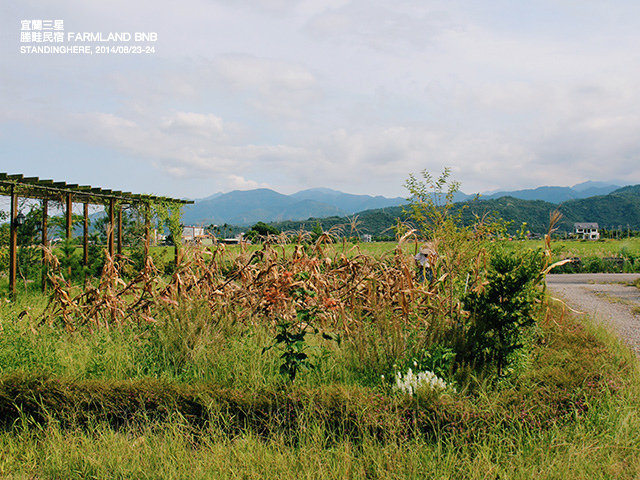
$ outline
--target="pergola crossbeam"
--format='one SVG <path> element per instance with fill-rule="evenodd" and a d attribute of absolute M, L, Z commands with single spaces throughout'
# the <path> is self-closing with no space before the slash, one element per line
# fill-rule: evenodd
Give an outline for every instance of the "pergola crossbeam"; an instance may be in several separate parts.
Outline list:
<path fill-rule="evenodd" d="M 17 266 L 16 256 L 17 248 L 17 227 L 16 222 L 18 203 L 18 197 L 43 200 L 43 243 L 47 242 L 46 228 L 47 200 L 53 200 L 65 205 L 66 215 L 66 236 L 69 240 L 72 235 L 72 211 L 73 203 L 84 203 L 84 256 L 84 263 L 88 264 L 87 249 L 87 225 L 88 205 L 101 205 L 107 208 L 110 221 L 108 245 L 109 252 L 112 256 L 114 252 L 114 237 L 117 229 L 118 239 L 118 253 L 122 253 L 122 205 L 141 206 L 145 208 L 145 222 L 147 231 L 149 227 L 149 208 L 151 203 L 156 202 L 170 203 L 178 205 L 190 204 L 194 201 L 146 194 L 136 194 L 86 185 L 73 184 L 35 177 L 25 177 L 21 174 L 9 174 L 0 172 L 0 195 L 11 196 L 10 235 L 10 264 L 9 281 L 11 294 L 15 295 L 15 281 Z M 118 225 L 115 225 L 115 208 L 117 208 Z M 178 242 L 176 242 L 176 259 L 178 251 Z M 150 236 L 146 233 L 146 243 Z M 148 253 L 148 244 L 144 250 Z"/>

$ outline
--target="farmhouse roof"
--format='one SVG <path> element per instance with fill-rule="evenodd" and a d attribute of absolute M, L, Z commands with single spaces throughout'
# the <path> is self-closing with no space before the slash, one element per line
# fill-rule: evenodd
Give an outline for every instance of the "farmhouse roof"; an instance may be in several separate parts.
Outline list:
<path fill-rule="evenodd" d="M 594 222 L 585 222 L 581 223 L 574 223 L 574 228 L 579 229 L 598 229 L 599 227 L 598 223 Z"/>

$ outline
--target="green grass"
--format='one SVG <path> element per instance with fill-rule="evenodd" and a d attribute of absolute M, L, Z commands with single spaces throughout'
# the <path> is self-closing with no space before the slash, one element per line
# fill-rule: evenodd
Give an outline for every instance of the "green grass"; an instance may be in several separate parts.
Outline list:
<path fill-rule="evenodd" d="M 640 238 L 634 237 L 617 240 L 618 239 L 602 239 L 597 241 L 585 240 L 573 240 L 553 239 L 551 243 L 552 251 L 554 255 L 569 257 L 574 256 L 599 256 L 603 257 L 618 256 L 623 254 L 640 255 Z M 526 240 L 524 241 L 515 241 L 503 242 L 509 246 L 518 247 L 522 246 L 534 249 L 545 247 L 543 240 Z"/>
<path fill-rule="evenodd" d="M 33 318 L 44 301 L 32 296 L 20 298 L 21 304 L 3 303 L 0 342 L 0 401 L 4 426 L 0 431 L 0 476 L 10 478 L 543 478 L 636 478 L 640 471 L 640 380 L 637 359 L 606 331 L 564 316 L 557 310 L 541 327 L 532 347 L 510 377 L 500 380 L 470 377 L 460 383 L 458 394 L 412 399 L 395 394 L 386 383 L 362 370 L 362 352 L 352 343 L 322 345 L 329 350 L 315 370 L 303 372 L 292 387 L 277 372 L 277 353 L 260 354 L 270 339 L 267 331 L 208 318 L 197 303 L 182 306 L 178 320 L 153 327 L 131 325 L 110 330 L 65 332 L 56 326 L 38 326 Z M 27 304 L 33 307 L 31 318 L 18 315 Z M 209 328 L 197 327 L 204 318 Z"/>
<path fill-rule="evenodd" d="M 337 444 L 329 448 L 322 448 L 316 438 L 309 438 L 308 443 L 297 449 L 290 449 L 285 437 L 266 443 L 252 434 L 232 439 L 217 438 L 215 433 L 193 440 L 189 430 L 175 423 L 137 431 L 117 432 L 99 425 L 86 432 L 66 433 L 52 427 L 36 434 L 28 431 L 11 437 L 0 436 L 0 458 L 5 474 L 12 474 L 16 478 L 28 478 L 34 474 L 41 478 L 158 478 L 166 479 L 199 478 L 302 478 L 307 479 L 330 478 L 389 478 L 482 479 L 489 478 L 522 479 L 538 478 L 543 479 L 572 478 L 576 479 L 633 478 L 638 470 L 637 451 L 621 455 L 622 446 L 607 447 L 596 437 L 585 438 L 582 431 L 553 431 L 539 438 L 524 438 L 519 442 L 506 445 L 503 439 L 492 437 L 472 446 L 446 441 L 434 446 L 418 441 L 399 442 L 382 446 L 374 442 L 366 442 L 357 447 L 347 442 Z M 627 430 L 616 440 L 622 440 L 635 433 Z"/>
<path fill-rule="evenodd" d="M 597 259 L 617 257 L 625 257 L 632 260 L 636 259 L 635 263 L 640 269 L 640 238 L 633 237 L 622 239 L 603 239 L 598 241 L 553 239 L 551 244 L 553 257 L 553 261 L 576 257 L 583 258 L 586 262 L 590 259 Z M 349 256 L 353 256 L 361 252 L 378 258 L 384 255 L 391 255 L 397 247 L 397 242 L 378 242 L 366 243 L 362 242 L 357 244 L 338 242 L 326 247 L 328 257 L 337 252 L 345 252 Z M 545 243 L 541 240 L 527 240 L 525 241 L 502 241 L 501 243 L 508 248 L 543 249 Z M 413 241 L 402 244 L 402 251 L 407 255 L 414 255 L 416 251 L 416 245 Z M 226 246 L 229 257 L 239 254 L 243 247 L 238 246 Z M 156 247 L 158 251 L 157 255 L 166 261 L 174 253 L 165 251 L 162 257 L 160 253 L 162 248 L 169 249 L 173 247 Z M 244 246 L 248 251 L 252 252 L 260 249 L 259 245 Z M 292 246 L 286 246 L 285 248 L 289 253 Z"/>
<path fill-rule="evenodd" d="M 175 301 L 157 304 L 151 313 L 156 323 L 126 318 L 108 328 L 81 319 L 66 324 L 54 315 L 40 316 L 48 300 L 37 293 L 19 293 L 15 301 L 0 302 L 0 477 L 17 478 L 596 478 L 636 478 L 640 473 L 640 378 L 637 358 L 606 331 L 566 315 L 556 306 L 539 324 L 502 379 L 490 369 L 474 369 L 463 363 L 450 378 L 458 390 L 439 394 L 424 389 L 412 398 L 393 390 L 394 371 L 406 371 L 425 344 L 415 341 L 431 329 L 437 317 L 420 318 L 420 311 L 402 316 L 402 303 L 365 303 L 351 312 L 349 322 L 331 324 L 341 333 L 340 342 L 309 334 L 307 351 L 315 368 L 300 371 L 294 383 L 279 373 L 281 348 L 263 349 L 274 344 L 275 321 L 284 315 L 268 310 L 265 290 L 255 289 L 253 295 L 264 302 L 234 304 L 228 292 L 224 304 L 211 307 L 206 292 L 175 296 Z M 272 274 L 264 289 L 288 278 L 283 274 L 301 265 L 289 245 L 266 252 L 263 275 Z M 395 249 L 395 244 L 336 245 L 325 247 L 322 256 L 304 259 L 310 273 L 327 257 L 354 257 L 361 250 L 379 257 Z M 374 269 L 353 282 L 372 296 Z M 333 275 L 359 264 L 340 260 L 332 268 Z M 285 311 L 297 298 L 291 286 L 287 302 L 276 304 Z M 535 247 L 535 242 L 512 242 L 513 248 Z M 411 256 L 416 245 L 404 244 L 404 255 Z M 400 255 L 379 268 L 403 263 Z M 227 256 L 237 255 L 239 247 L 229 247 Z M 270 263 L 276 255 L 283 263 Z M 168 249 L 154 253 L 171 255 Z"/>
<path fill-rule="evenodd" d="M 629 255 L 640 256 L 640 238 L 633 237 L 622 239 L 604 239 L 597 241 L 568 240 L 556 239 L 552 240 L 552 248 L 553 254 L 559 257 L 588 256 L 613 257 L 623 255 Z M 343 243 L 339 241 L 328 247 L 329 252 L 342 251 L 353 253 L 359 251 L 378 257 L 384 254 L 393 252 L 397 246 L 397 242 L 373 242 L 369 243 L 361 242 L 356 244 L 349 242 Z M 504 244 L 516 247 L 525 246 L 526 248 L 543 249 L 543 240 L 528 240 L 526 241 L 505 241 Z M 150 252 L 167 262 L 173 258 L 173 247 L 152 247 Z M 244 248 L 251 252 L 260 249 L 260 245 L 250 245 L 245 247 L 229 245 L 225 247 L 230 255 L 236 255 Z M 406 254 L 414 254 L 415 244 L 408 242 L 401 247 Z M 291 249 L 292 245 L 284 248 Z"/>
<path fill-rule="evenodd" d="M 619 272 L 626 273 L 640 273 L 640 238 L 627 238 L 618 240 L 604 239 L 598 241 L 582 240 L 570 240 L 554 239 L 551 243 L 552 261 L 556 262 L 568 258 L 581 260 L 579 264 L 572 263 L 555 269 L 552 273 L 615 273 Z M 543 249 L 545 243 L 541 240 L 528 240 L 522 241 L 503 242 L 507 249 Z"/>

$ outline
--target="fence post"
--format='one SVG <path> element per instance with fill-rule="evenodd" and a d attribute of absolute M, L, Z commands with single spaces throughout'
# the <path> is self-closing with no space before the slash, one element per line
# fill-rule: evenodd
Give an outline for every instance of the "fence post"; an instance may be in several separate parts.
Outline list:
<path fill-rule="evenodd" d="M 120 204 L 118 208 L 118 234 L 117 249 L 118 255 L 122 255 L 123 240 L 122 219 L 122 204 Z"/>
<path fill-rule="evenodd" d="M 42 203 L 42 245 L 43 249 L 42 256 L 42 265 L 43 265 L 41 282 L 42 292 L 45 293 L 47 288 L 47 275 L 48 265 L 44 249 L 48 247 L 48 200 L 43 198 Z"/>
<path fill-rule="evenodd" d="M 109 254 L 113 259 L 114 251 L 114 215 L 115 201 L 112 197 L 109 202 L 109 216 L 108 239 L 108 250 Z"/>
<path fill-rule="evenodd" d="M 12 184 L 10 193 L 11 199 L 10 222 L 10 243 L 9 287 L 11 297 L 15 297 L 16 291 L 16 281 L 17 259 L 17 228 L 16 221 L 18 205 L 18 199 L 17 194 L 15 191 L 15 186 Z"/>
<path fill-rule="evenodd" d="M 150 210 L 148 202 L 144 207 L 145 227 L 145 244 L 144 253 L 145 265 L 147 259 L 149 255 L 150 243 Z"/>
<path fill-rule="evenodd" d="M 72 245 L 71 244 L 72 236 L 72 210 L 73 204 L 72 195 L 69 193 L 67 193 L 66 198 L 66 237 L 68 246 Z M 72 271 L 71 266 L 71 258 L 73 254 L 68 258 L 69 264 L 67 271 L 69 281 L 71 281 L 71 275 Z"/>

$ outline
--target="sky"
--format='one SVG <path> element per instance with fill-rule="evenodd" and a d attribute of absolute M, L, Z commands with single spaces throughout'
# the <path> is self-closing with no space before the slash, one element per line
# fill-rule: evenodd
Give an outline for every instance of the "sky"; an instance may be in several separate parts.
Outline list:
<path fill-rule="evenodd" d="M 589 180 L 640 184 L 640 3 L 635 0 L 531 0 L 209 0 L 112 0 L 105 2 L 82 0 L 0 0 L 0 171 L 112 189 L 192 199 L 237 189 L 270 188 L 287 195 L 306 188 L 327 187 L 350 193 L 406 197 L 405 179 L 424 170 L 437 177 L 446 167 L 465 193 L 523 189 L 547 185 L 569 186 Z M 145 41 L 111 42 L 77 40 L 72 34 L 149 33 Z M 48 30 L 57 19 L 63 42 L 33 42 L 34 20 L 41 20 Z M 90 53 L 22 53 L 23 46 L 86 47 Z M 145 53 L 103 53 L 102 48 L 138 46 Z"/>

